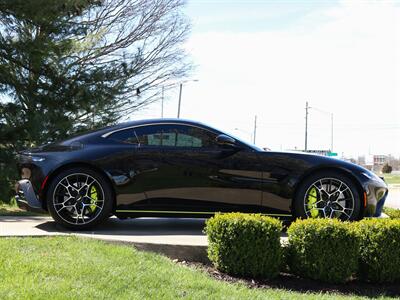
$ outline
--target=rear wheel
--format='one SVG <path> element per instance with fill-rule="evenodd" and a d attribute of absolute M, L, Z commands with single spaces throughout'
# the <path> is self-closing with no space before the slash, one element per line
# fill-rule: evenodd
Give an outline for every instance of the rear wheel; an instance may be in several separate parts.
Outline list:
<path fill-rule="evenodd" d="M 356 187 L 352 180 L 345 175 L 334 171 L 325 171 L 311 176 L 305 179 L 301 185 L 297 193 L 294 204 L 296 216 L 302 218 L 336 218 L 345 221 L 349 221 L 358 219 L 360 214 L 361 205 L 360 196 Z"/>
<path fill-rule="evenodd" d="M 104 177 L 98 173 L 88 168 L 74 168 L 62 172 L 53 179 L 49 187 L 47 194 L 47 206 L 51 215 L 56 222 L 70 229 L 77 230 L 82 230 L 90 228 L 98 224 L 107 218 L 111 214 L 113 205 L 113 195 L 110 186 Z"/>

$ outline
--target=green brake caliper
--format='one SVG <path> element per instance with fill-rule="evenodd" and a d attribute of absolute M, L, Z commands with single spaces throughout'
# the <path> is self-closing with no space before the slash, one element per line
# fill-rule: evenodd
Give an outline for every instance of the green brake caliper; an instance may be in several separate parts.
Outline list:
<path fill-rule="evenodd" d="M 90 197 L 91 199 L 90 204 L 91 202 L 90 208 L 92 212 L 94 212 L 96 208 L 96 205 L 98 198 L 97 190 L 95 186 L 92 186 L 90 190 Z"/>
<path fill-rule="evenodd" d="M 309 210 L 312 218 L 314 218 L 318 217 L 319 213 L 316 203 L 317 201 L 317 191 L 315 187 L 314 187 L 309 191 L 307 199 L 307 207 Z"/>

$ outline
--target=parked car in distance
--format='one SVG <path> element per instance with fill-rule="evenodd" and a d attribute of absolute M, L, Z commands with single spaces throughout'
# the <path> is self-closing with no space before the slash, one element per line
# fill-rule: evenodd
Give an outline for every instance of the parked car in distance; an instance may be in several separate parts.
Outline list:
<path fill-rule="evenodd" d="M 137 121 L 111 126 L 62 141 L 20 152 L 18 168 L 22 178 L 16 185 L 16 198 L 19 206 L 29 210 L 49 212 L 55 221 L 68 228 L 76 230 L 89 228 L 114 215 L 120 218 L 141 217 L 209 217 L 218 212 L 238 212 L 259 213 L 288 219 L 316 217 L 337 218 L 344 220 L 357 220 L 366 216 L 373 216 L 377 205 L 387 191 L 387 186 L 379 177 L 362 167 L 337 159 L 298 152 L 283 152 L 265 151 L 202 123 L 179 119 L 154 119 Z"/>

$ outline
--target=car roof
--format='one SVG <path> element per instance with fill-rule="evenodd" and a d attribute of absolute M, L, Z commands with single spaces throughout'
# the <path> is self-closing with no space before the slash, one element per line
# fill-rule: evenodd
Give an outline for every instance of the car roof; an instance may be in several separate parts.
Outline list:
<path fill-rule="evenodd" d="M 96 131 L 96 134 L 105 135 L 112 133 L 112 132 L 138 126 L 151 125 L 176 124 L 180 124 L 196 126 L 216 132 L 221 132 L 217 129 L 200 122 L 195 121 L 186 119 L 168 118 L 155 118 L 153 119 L 145 119 L 126 122 L 121 123 L 114 125 Z"/>
<path fill-rule="evenodd" d="M 218 134 L 225 134 L 234 138 L 243 144 L 254 150 L 263 151 L 256 146 L 249 143 L 231 135 L 213 127 L 207 125 L 201 122 L 186 119 L 168 118 L 156 118 L 152 119 L 145 119 L 126 122 L 113 125 L 81 134 L 62 141 L 56 142 L 52 144 L 65 145 L 70 145 L 74 143 L 78 143 L 87 142 L 93 139 L 97 139 L 100 137 L 105 137 L 110 134 L 116 131 L 127 129 L 138 126 L 142 126 L 160 124 L 181 124 L 190 125 L 202 128 Z"/>
<path fill-rule="evenodd" d="M 155 118 L 153 119 L 145 119 L 126 122 L 121 123 L 94 130 L 81 134 L 75 136 L 60 142 L 62 144 L 69 144 L 75 142 L 83 141 L 109 134 L 115 131 L 122 130 L 133 127 L 138 126 L 160 124 L 183 124 L 197 126 L 216 132 L 221 132 L 216 129 L 202 123 L 191 120 L 184 119 L 168 118 Z"/>
<path fill-rule="evenodd" d="M 146 119 L 130 121 L 121 123 L 111 126 L 107 127 L 107 129 L 113 130 L 142 125 L 163 124 L 171 123 L 178 124 L 186 124 L 195 125 L 207 128 L 211 128 L 211 127 L 203 123 L 191 120 L 186 119 L 170 118 L 155 118 L 153 119 Z"/>

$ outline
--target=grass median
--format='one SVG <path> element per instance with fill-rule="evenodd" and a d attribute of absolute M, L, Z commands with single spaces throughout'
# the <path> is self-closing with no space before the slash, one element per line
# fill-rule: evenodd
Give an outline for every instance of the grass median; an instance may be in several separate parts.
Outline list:
<path fill-rule="evenodd" d="M 42 299 L 46 298 L 59 299 L 173 299 L 181 298 L 190 299 L 345 299 L 361 299 L 361 297 L 347 296 L 335 293 L 303 293 L 273 288 L 251 288 L 241 283 L 229 283 L 216 280 L 203 271 L 175 263 L 163 256 L 138 251 L 128 246 L 110 244 L 100 241 L 71 237 L 48 237 L 46 238 L 0 238 L 0 283 L 0 299 Z"/>
<path fill-rule="evenodd" d="M 395 184 L 400 184 L 400 175 L 398 174 L 385 174 L 381 175 L 378 176 L 384 176 L 385 180 L 387 184 L 392 184 L 390 185 Z"/>

